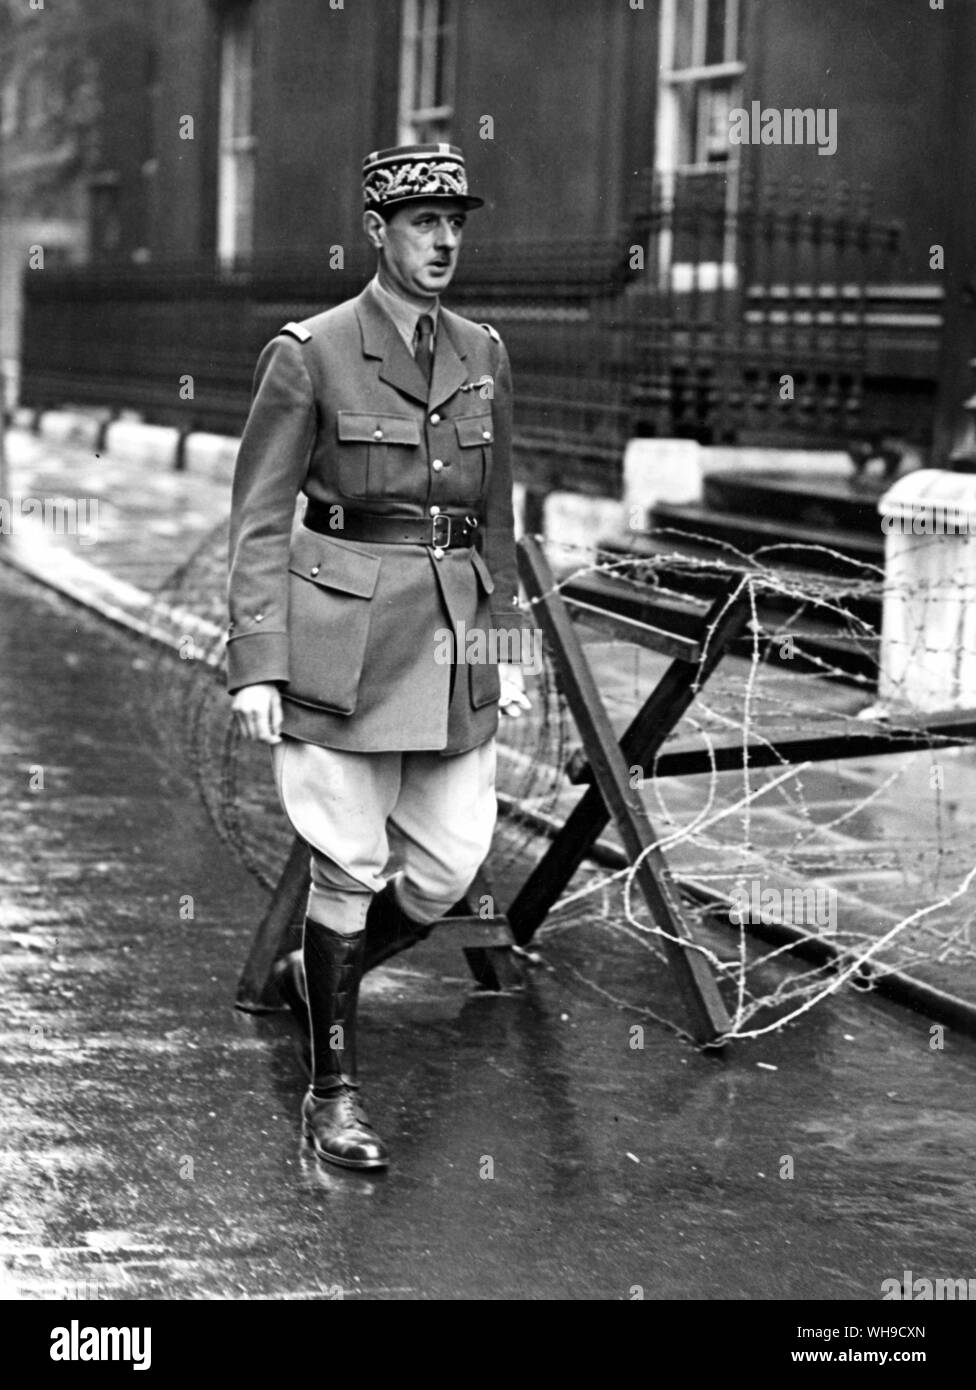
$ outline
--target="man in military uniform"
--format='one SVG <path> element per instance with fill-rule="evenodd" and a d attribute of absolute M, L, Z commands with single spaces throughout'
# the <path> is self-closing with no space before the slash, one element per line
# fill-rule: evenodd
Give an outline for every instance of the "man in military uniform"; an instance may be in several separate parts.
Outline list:
<path fill-rule="evenodd" d="M 499 711 L 515 715 L 528 706 L 517 664 L 464 660 L 459 634 L 485 631 L 485 651 L 517 660 L 521 628 L 513 536 L 510 368 L 496 330 L 464 319 L 439 303 L 455 272 L 466 214 L 484 201 L 469 194 L 463 154 L 454 146 L 437 143 L 374 152 L 364 162 L 364 231 L 378 253 L 377 274 L 358 297 L 301 323 L 286 325 L 258 359 L 252 405 L 237 460 L 231 516 L 228 665 L 235 720 L 244 736 L 270 743 L 278 795 L 293 826 L 311 849 L 311 883 L 301 956 L 282 976 L 283 992 L 311 1025 L 311 1085 L 302 1105 L 303 1128 L 320 1158 L 358 1169 L 386 1166 L 387 1152 L 361 1105 L 356 1068 L 356 1006 L 362 973 L 420 938 L 464 895 L 488 850 L 496 816 L 494 739 Z M 298 493 L 307 498 L 303 524 L 292 529 Z M 444 660 L 446 631 L 456 640 Z"/>

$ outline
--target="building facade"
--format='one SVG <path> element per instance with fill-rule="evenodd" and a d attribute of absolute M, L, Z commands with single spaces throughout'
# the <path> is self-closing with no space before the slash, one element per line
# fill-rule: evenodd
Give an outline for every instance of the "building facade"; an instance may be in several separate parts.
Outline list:
<path fill-rule="evenodd" d="M 149 45 L 144 15 L 128 0 L 103 0 L 96 6 L 85 0 L 0 0 L 0 356 L 9 379 L 15 377 L 19 351 L 23 278 L 29 265 L 40 271 L 90 261 L 96 244 L 104 253 L 132 256 L 141 233 L 145 240 L 145 208 L 138 202 L 140 177 L 138 125 L 144 108 L 144 77 Z"/>
<path fill-rule="evenodd" d="M 101 85 L 92 157 L 72 215 L 86 226 L 76 245 L 93 265 L 120 274 L 127 267 L 201 267 L 226 281 L 328 262 L 337 247 L 354 267 L 362 253 L 359 169 L 364 152 L 400 141 L 448 139 L 466 148 L 472 186 L 485 194 L 488 206 L 471 221 L 466 267 L 484 269 L 474 306 L 502 312 L 504 267 L 523 264 L 536 293 L 512 289 L 509 299 L 543 312 L 546 295 L 573 299 L 572 284 L 604 280 L 622 293 L 627 321 L 642 313 L 683 328 L 668 334 L 681 379 L 651 383 L 645 398 L 685 391 L 685 432 L 720 377 L 718 363 L 747 325 L 752 357 L 735 389 L 763 407 L 763 356 L 774 380 L 794 367 L 810 398 L 828 396 L 853 415 L 882 398 L 892 431 L 930 430 L 945 343 L 946 245 L 958 195 L 947 138 L 958 100 L 944 77 L 957 66 L 971 22 L 959 6 L 942 8 L 933 0 L 652 0 L 155 0 L 73 0 L 80 10 L 101 15 L 95 48 Z"/>

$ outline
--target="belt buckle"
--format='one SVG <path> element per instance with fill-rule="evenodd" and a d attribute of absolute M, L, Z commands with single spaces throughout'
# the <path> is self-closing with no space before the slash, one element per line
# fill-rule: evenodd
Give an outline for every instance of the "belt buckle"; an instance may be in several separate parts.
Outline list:
<path fill-rule="evenodd" d="M 432 544 L 435 548 L 442 549 L 449 548 L 451 543 L 452 519 L 449 515 L 440 513 L 432 519 Z M 438 534 L 438 526 L 441 522 L 446 525 L 446 535 L 441 539 Z"/>

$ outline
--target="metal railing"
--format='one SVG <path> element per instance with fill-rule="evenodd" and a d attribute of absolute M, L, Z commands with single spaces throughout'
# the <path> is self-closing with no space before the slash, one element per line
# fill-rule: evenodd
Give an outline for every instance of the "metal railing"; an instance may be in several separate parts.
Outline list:
<path fill-rule="evenodd" d="M 919 347 L 911 316 L 888 314 L 897 268 L 898 232 L 842 196 L 829 201 L 823 190 L 741 190 L 738 209 L 730 211 L 712 183 L 688 184 L 665 198 L 653 187 L 615 236 L 539 242 L 469 242 L 448 301 L 458 311 L 496 326 L 508 345 L 516 380 L 518 444 L 534 475 L 552 470 L 562 485 L 613 492 L 625 441 L 636 434 L 697 438 L 703 442 L 788 443 L 833 447 L 884 425 L 885 395 L 870 383 L 898 379 L 901 344 Z M 365 247 L 347 251 L 343 268 L 286 256 L 264 257 L 227 269 L 193 262 L 48 270 L 27 274 L 21 401 L 39 408 L 68 403 L 141 411 L 148 420 L 236 433 L 246 417 L 253 366 L 261 347 L 287 319 L 305 317 L 357 293 L 373 269 Z M 930 314 L 927 325 L 933 362 L 939 334 Z"/>

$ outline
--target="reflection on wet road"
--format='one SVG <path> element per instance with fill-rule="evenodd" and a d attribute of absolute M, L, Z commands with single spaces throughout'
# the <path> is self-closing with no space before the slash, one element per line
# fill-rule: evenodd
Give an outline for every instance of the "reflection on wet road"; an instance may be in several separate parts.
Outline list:
<path fill-rule="evenodd" d="M 952 1034 L 934 1051 L 926 1019 L 853 995 L 827 1004 L 784 1033 L 714 1058 L 700 1055 L 669 1033 L 612 1004 L 606 994 L 639 995 L 643 958 L 626 939 L 580 918 L 548 941 L 524 994 L 496 998 L 474 995 L 460 952 L 438 937 L 365 984 L 362 1047 L 370 1111 L 393 1152 L 392 1170 L 375 1178 L 322 1168 L 303 1151 L 296 1117 L 303 1086 L 285 1019 L 244 1017 L 232 1008 L 236 978 L 264 895 L 215 836 L 192 785 L 168 760 L 146 716 L 153 670 L 138 645 L 0 569 L 0 1017 L 3 1123 L 0 1151 L 0 1290 L 11 1297 L 270 1298 L 624 1299 L 629 1298 L 880 1298 L 881 1281 L 911 1269 L 918 1275 L 969 1277 L 976 1232 L 976 1046 Z"/>

